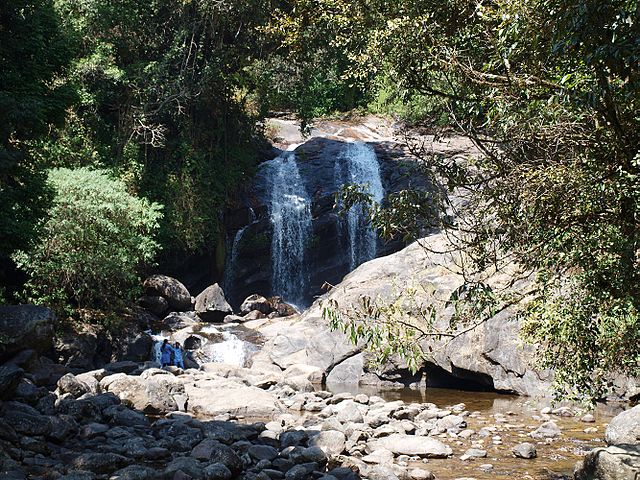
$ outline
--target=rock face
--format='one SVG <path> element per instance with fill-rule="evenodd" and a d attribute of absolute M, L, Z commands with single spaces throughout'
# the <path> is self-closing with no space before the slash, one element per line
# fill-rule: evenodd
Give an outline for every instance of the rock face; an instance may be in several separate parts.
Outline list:
<path fill-rule="evenodd" d="M 574 476 L 576 480 L 619 480 L 634 479 L 640 477 L 640 405 L 625 411 L 614 417 L 607 428 L 605 434 L 605 440 L 609 446 L 605 448 L 596 448 L 589 452 L 583 461 L 577 465 Z"/>
<path fill-rule="evenodd" d="M 343 334 L 329 331 L 327 321 L 322 318 L 321 300 L 334 299 L 343 308 L 358 302 L 361 296 L 393 298 L 395 286 L 428 285 L 433 287 L 435 298 L 447 298 L 462 282 L 461 276 L 455 273 L 454 259 L 444 253 L 427 253 L 417 242 L 399 252 L 367 262 L 345 277 L 343 281 L 301 315 L 260 326 L 260 331 L 268 340 L 263 349 L 253 360 L 257 363 L 272 363 L 284 368 L 296 363 L 305 363 L 322 368 L 329 379 L 346 380 L 350 375 L 355 383 L 367 378 L 365 363 L 359 355 L 361 349 L 348 342 Z M 549 372 L 537 372 L 531 368 L 532 350 L 518 343 L 519 324 L 511 309 L 505 309 L 473 331 L 454 339 L 449 344 L 433 342 L 429 345 L 435 350 L 429 365 L 437 368 L 439 375 L 483 386 L 488 389 L 534 396 L 547 394 L 550 378 Z M 444 235 L 434 234 L 420 241 L 434 252 L 446 252 L 448 244 Z M 507 274 L 488 279 L 495 287 L 509 280 Z M 417 297 L 417 301 L 433 302 L 431 297 Z M 522 288 L 527 283 L 524 279 L 514 288 Z M 443 306 L 440 312 L 446 317 L 448 311 Z M 370 374 L 366 382 L 372 383 Z M 381 378 L 384 372 L 377 372 Z"/>
<path fill-rule="evenodd" d="M 198 316 L 203 320 L 209 322 L 222 322 L 225 316 L 232 314 L 233 310 L 226 300 L 223 290 L 218 284 L 214 284 L 205 289 L 205 290 L 196 297 L 195 310 Z"/>
<path fill-rule="evenodd" d="M 8 305 L 0 307 L 0 360 L 25 349 L 33 349 L 40 353 L 47 353 L 53 347 L 53 334 L 55 315 L 50 309 L 34 305 Z"/>
<path fill-rule="evenodd" d="M 351 268 L 347 219 L 339 215 L 335 205 L 335 195 L 343 183 L 356 180 L 345 178 L 344 171 L 348 162 L 346 155 L 353 143 L 353 139 L 328 138 L 317 136 L 306 141 L 295 150 L 296 161 L 305 192 L 304 196 L 311 200 L 311 231 L 307 243 L 305 265 L 308 269 L 309 281 L 304 303 L 309 304 L 313 298 L 323 292 L 322 285 L 326 282 L 336 284 Z M 271 283 L 272 274 L 271 241 L 273 234 L 273 225 L 269 218 L 268 209 L 271 191 L 269 179 L 259 172 L 251 189 L 251 197 L 245 200 L 245 206 L 225 215 L 230 241 L 237 250 L 233 255 L 234 265 L 225 267 L 233 270 L 233 289 L 229 294 L 234 306 L 239 305 L 243 298 L 252 293 L 257 292 L 266 297 L 284 292 L 273 291 Z M 377 141 L 368 143 L 375 151 L 379 166 L 380 182 L 386 192 L 396 192 L 408 186 L 410 181 L 413 187 L 433 188 L 429 183 L 414 172 L 409 162 L 410 156 L 393 142 Z M 377 241 L 377 255 L 385 255 L 403 247 L 402 241 L 387 242 Z M 253 215 L 246 214 L 250 205 Z M 241 235 L 232 243 L 238 231 Z"/>
<path fill-rule="evenodd" d="M 147 295 L 164 297 L 167 301 L 168 307 L 174 311 L 186 311 L 191 310 L 192 304 L 191 296 L 188 290 L 181 282 L 174 278 L 164 275 L 152 275 L 143 282 L 143 287 Z"/>

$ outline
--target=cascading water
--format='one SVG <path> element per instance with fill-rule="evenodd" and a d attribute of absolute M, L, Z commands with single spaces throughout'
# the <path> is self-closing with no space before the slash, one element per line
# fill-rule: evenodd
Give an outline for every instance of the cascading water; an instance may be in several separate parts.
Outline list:
<path fill-rule="evenodd" d="M 271 192 L 269 210 L 273 231 L 271 250 L 272 266 L 272 289 L 273 293 L 280 295 L 287 301 L 294 304 L 304 303 L 305 292 L 308 282 L 308 274 L 305 263 L 305 255 L 306 245 L 311 234 L 311 202 L 301 178 L 296 161 L 295 153 L 286 153 L 266 163 L 268 179 Z"/>
<path fill-rule="evenodd" d="M 334 171 L 342 177 L 336 180 L 336 184 L 348 183 L 361 185 L 366 193 L 370 194 L 373 201 L 379 203 L 383 200 L 385 192 L 382 184 L 378 160 L 374 150 L 370 145 L 361 142 L 357 142 L 348 145 L 340 160 L 345 164 L 339 168 L 337 164 Z M 354 270 L 359 265 L 376 257 L 377 247 L 377 235 L 374 229 L 370 225 L 366 209 L 361 205 L 355 205 L 347 212 L 347 225 L 349 244 L 349 256 L 350 270 Z"/>
<path fill-rule="evenodd" d="M 239 333 L 235 324 L 226 324 L 218 327 L 209 325 L 190 330 L 183 346 L 186 356 L 197 365 L 205 363 L 222 363 L 244 367 L 251 355 L 257 351 L 257 346 L 238 337 Z M 172 337 L 162 335 L 151 335 L 154 341 L 151 356 L 151 360 L 161 365 L 161 347 L 165 339 Z"/>
<path fill-rule="evenodd" d="M 236 233 L 233 240 L 228 258 L 225 264 L 226 265 L 223 282 L 223 290 L 229 294 L 233 289 L 233 282 L 235 281 L 237 260 L 239 244 L 246 229 L 253 224 L 256 218 L 253 209 L 249 208 L 250 218 L 250 223 L 239 229 Z"/>

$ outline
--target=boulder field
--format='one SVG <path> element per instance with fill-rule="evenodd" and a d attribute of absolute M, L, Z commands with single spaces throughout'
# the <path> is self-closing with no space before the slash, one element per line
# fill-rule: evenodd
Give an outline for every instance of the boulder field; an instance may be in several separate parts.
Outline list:
<path fill-rule="evenodd" d="M 495 456 L 504 443 L 526 437 L 527 442 L 504 446 L 519 462 L 530 462 L 538 449 L 550 449 L 565 437 L 563 418 L 576 413 L 566 407 L 544 411 L 524 424 L 514 424 L 508 415 L 496 413 L 489 416 L 468 410 L 465 404 L 439 406 L 425 402 L 388 401 L 373 395 L 328 392 L 313 385 L 320 370 L 294 364 L 284 371 L 251 369 L 222 364 L 205 364 L 199 369 L 157 368 L 148 362 L 128 374 L 102 369 L 77 375 L 67 374 L 58 380 L 55 392 L 32 384 L 27 372 L 22 382 L 32 388 L 19 387 L 12 399 L 0 403 L 0 476 L 4 479 L 164 479 L 284 480 L 435 479 L 429 464 L 436 461 L 451 462 L 450 478 L 464 478 L 455 472 L 455 465 L 475 463 L 490 470 L 494 466 L 481 464 L 487 456 Z M 637 425 L 629 427 L 629 418 L 637 419 L 637 408 L 612 421 L 606 435 L 617 441 L 637 440 Z M 610 476 L 577 476 L 582 480 L 600 478 L 615 480 L 633 477 Z M 514 428 L 520 436 L 507 437 Z M 617 452 L 608 447 L 606 456 Z M 593 420 L 585 416 L 582 421 L 587 423 Z"/>

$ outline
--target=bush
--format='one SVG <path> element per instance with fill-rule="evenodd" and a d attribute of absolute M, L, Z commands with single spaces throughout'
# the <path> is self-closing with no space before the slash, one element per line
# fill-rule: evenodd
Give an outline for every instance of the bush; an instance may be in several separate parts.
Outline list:
<path fill-rule="evenodd" d="M 153 237 L 161 215 L 161 205 L 128 194 L 124 182 L 111 178 L 106 171 L 81 168 L 73 170 L 61 168 L 49 171 L 48 179 L 55 192 L 54 201 L 42 226 L 41 235 L 27 251 L 19 251 L 14 256 L 15 263 L 29 275 L 26 294 L 29 301 L 45 303 L 66 312 L 75 308 L 95 308 L 111 310 L 133 295 L 139 282 L 138 273 L 143 265 L 151 261 L 160 247 Z"/>

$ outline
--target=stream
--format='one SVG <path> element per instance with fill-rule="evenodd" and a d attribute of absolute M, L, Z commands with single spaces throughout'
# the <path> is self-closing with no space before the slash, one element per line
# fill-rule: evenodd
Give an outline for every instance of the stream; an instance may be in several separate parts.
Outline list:
<path fill-rule="evenodd" d="M 408 466 L 429 469 L 438 480 L 474 479 L 479 480 L 508 479 L 531 480 L 546 480 L 572 477 L 574 466 L 592 448 L 605 446 L 603 437 L 606 426 L 610 419 L 621 410 L 611 405 L 601 406 L 593 413 L 596 422 L 588 423 L 582 422 L 579 416 L 568 417 L 541 413 L 542 408 L 549 407 L 549 400 L 537 400 L 532 398 L 488 392 L 471 392 L 441 388 L 413 389 L 383 389 L 350 385 L 331 385 L 329 390 L 335 393 L 347 392 L 354 394 L 379 395 L 387 401 L 401 400 L 407 403 L 432 403 L 441 408 L 448 408 L 463 403 L 470 414 L 466 419 L 469 429 L 479 432 L 482 428 L 496 429 L 485 437 L 473 436 L 470 440 L 450 438 L 446 433 L 440 436 L 454 451 L 454 455 L 447 459 L 429 459 L 427 463 L 410 461 Z M 554 439 L 533 439 L 527 434 L 540 425 L 540 418 L 555 421 L 562 431 L 561 437 Z M 537 450 L 537 458 L 531 459 L 516 458 L 512 453 L 512 447 L 523 442 L 533 443 Z M 479 448 L 487 451 L 487 457 L 462 461 L 460 457 L 470 448 Z"/>

